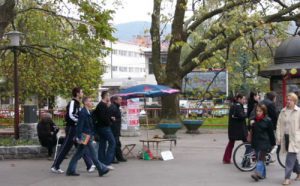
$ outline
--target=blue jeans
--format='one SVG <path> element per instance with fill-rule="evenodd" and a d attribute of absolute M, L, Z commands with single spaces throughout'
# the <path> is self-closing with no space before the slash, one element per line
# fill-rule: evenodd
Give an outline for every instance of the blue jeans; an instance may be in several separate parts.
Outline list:
<path fill-rule="evenodd" d="M 256 151 L 257 164 L 256 167 L 255 172 L 260 176 L 263 178 L 267 177 L 266 176 L 266 169 L 265 160 L 266 152 L 260 151 Z"/>
<path fill-rule="evenodd" d="M 70 150 L 74 144 L 73 138 L 75 137 L 76 131 L 76 126 L 67 126 L 66 129 L 66 137 L 63 144 L 62 145 L 58 153 L 56 158 L 55 159 L 53 164 L 52 167 L 56 167 L 54 168 L 59 169 L 61 164 Z M 92 160 L 91 160 L 89 152 L 85 152 L 82 156 L 88 169 L 93 165 Z"/>
<path fill-rule="evenodd" d="M 99 143 L 98 156 L 98 160 L 102 162 L 107 165 L 110 165 L 114 159 L 115 154 L 116 142 L 111 129 L 110 127 L 104 127 L 96 129 L 99 136 Z M 108 147 L 107 145 L 108 142 Z"/>
<path fill-rule="evenodd" d="M 90 154 L 92 160 L 95 165 L 96 166 L 99 173 L 100 174 L 106 171 L 107 171 L 107 167 L 96 158 L 96 153 L 93 146 L 92 141 L 90 140 L 87 145 L 78 145 L 77 150 L 73 156 L 70 162 L 67 170 L 66 173 L 74 173 L 76 172 L 76 168 L 78 160 L 82 157 L 85 151 L 88 150 Z"/>

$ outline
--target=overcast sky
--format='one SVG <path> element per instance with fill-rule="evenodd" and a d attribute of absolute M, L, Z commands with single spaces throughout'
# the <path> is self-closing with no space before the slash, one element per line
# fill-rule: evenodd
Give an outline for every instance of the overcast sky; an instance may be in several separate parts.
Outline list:
<path fill-rule="evenodd" d="M 122 5 L 123 6 L 118 9 L 113 17 L 114 17 L 113 23 L 116 24 L 124 23 L 128 22 L 137 21 L 151 21 L 151 14 L 153 7 L 153 0 L 122 0 Z"/>

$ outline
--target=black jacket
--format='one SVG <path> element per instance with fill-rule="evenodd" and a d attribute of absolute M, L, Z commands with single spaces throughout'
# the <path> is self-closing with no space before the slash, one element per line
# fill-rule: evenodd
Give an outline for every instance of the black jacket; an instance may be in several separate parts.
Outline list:
<path fill-rule="evenodd" d="M 53 138 L 56 138 L 56 135 L 59 130 L 59 129 L 56 125 L 51 118 L 45 118 L 38 122 L 37 129 L 38 137 L 40 141 L 49 140 L 53 140 Z"/>
<path fill-rule="evenodd" d="M 259 103 L 257 101 L 253 100 L 251 101 L 249 101 L 247 105 L 247 117 L 250 118 L 251 117 L 253 112 L 256 107 L 256 105 Z"/>
<path fill-rule="evenodd" d="M 266 105 L 267 109 L 268 115 L 270 118 L 272 122 L 273 126 L 273 130 L 276 130 L 278 117 L 278 112 L 274 102 L 266 98 L 267 99 L 264 99 L 261 103 L 265 105 Z"/>
<path fill-rule="evenodd" d="M 77 100 L 73 98 L 68 104 L 66 108 L 66 114 L 65 116 L 66 126 L 75 126 L 78 120 L 78 113 L 80 110 L 80 102 Z"/>
<path fill-rule="evenodd" d="M 241 140 L 246 141 L 247 133 L 248 135 L 246 124 L 246 120 L 247 116 L 242 105 L 239 103 L 234 103 L 230 108 L 229 115 L 228 132 L 228 136 L 230 140 Z"/>
<path fill-rule="evenodd" d="M 115 118 L 114 122 L 112 119 L 112 123 L 111 128 L 114 135 L 115 136 L 121 136 L 121 116 L 120 105 L 119 105 L 115 103 L 114 103 L 109 107 L 109 111 L 110 117 L 115 117 Z"/>
<path fill-rule="evenodd" d="M 251 144 L 253 149 L 258 150 L 267 151 L 271 150 L 272 146 L 273 146 L 276 144 L 275 139 L 273 128 L 273 126 L 270 118 L 268 117 L 266 117 L 261 120 L 262 121 L 256 122 L 254 123 L 252 127 L 252 140 Z"/>
<path fill-rule="evenodd" d="M 95 128 L 103 127 L 107 127 L 111 126 L 111 121 L 109 113 L 109 109 L 106 103 L 100 101 L 92 115 L 93 116 Z"/>

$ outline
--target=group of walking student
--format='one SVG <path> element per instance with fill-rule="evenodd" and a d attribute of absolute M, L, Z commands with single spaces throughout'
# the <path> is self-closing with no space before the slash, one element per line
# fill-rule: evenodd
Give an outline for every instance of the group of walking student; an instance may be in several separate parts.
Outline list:
<path fill-rule="evenodd" d="M 258 93 L 251 92 L 248 101 L 248 107 L 247 114 L 244 110 L 243 106 L 246 102 L 246 97 L 240 94 L 236 95 L 234 102 L 230 108 L 229 115 L 228 135 L 229 141 L 224 153 L 223 160 L 224 164 L 231 164 L 231 156 L 235 141 L 240 140 L 251 143 L 251 147 L 247 148 L 245 153 L 255 151 L 257 162 L 256 168 L 254 172 L 251 176 L 255 181 L 258 181 L 266 178 L 266 154 L 270 152 L 275 145 L 280 145 L 281 149 L 280 153 L 286 153 L 285 171 L 283 185 L 290 185 L 292 182 L 291 178 L 292 172 L 296 173 L 295 181 L 299 181 L 300 185 L 300 166 L 299 162 L 300 144 L 300 109 L 297 105 L 298 101 L 298 96 L 294 93 L 289 93 L 286 98 L 286 106 L 278 113 L 275 106 L 276 98 L 276 94 L 272 92 L 267 93 L 265 99 L 259 103 L 259 97 Z"/>
<path fill-rule="evenodd" d="M 51 167 L 51 172 L 61 174 L 65 172 L 59 167 L 74 144 L 76 149 L 69 163 L 66 173 L 67 176 L 80 176 L 76 171 L 77 161 L 83 157 L 88 172 L 94 172 L 96 167 L 97 168 L 99 176 L 103 176 L 113 169 L 112 163 L 125 162 L 126 160 L 122 155 L 120 138 L 121 122 L 121 117 L 120 106 L 122 99 L 121 97 L 113 97 L 110 99 L 108 91 L 103 91 L 101 95 L 101 100 L 94 111 L 92 112 L 93 107 L 92 98 L 83 96 L 83 90 L 77 87 L 72 90 L 72 99 L 67 106 L 65 118 L 66 124 L 65 133 L 66 135 L 63 143 L 60 148 L 59 152 L 57 154 Z M 96 153 L 93 142 L 95 139 L 99 144 L 98 153 Z M 82 100 L 83 107 L 81 108 L 81 102 Z"/>

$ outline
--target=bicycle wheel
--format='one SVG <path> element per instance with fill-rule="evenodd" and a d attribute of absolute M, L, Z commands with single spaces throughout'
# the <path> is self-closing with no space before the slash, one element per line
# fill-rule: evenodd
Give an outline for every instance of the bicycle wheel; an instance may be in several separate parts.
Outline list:
<path fill-rule="evenodd" d="M 277 159 L 280 165 L 284 168 L 285 168 L 286 153 L 281 153 L 280 151 L 281 147 L 279 145 L 278 148 L 276 152 L 277 156 Z"/>
<path fill-rule="evenodd" d="M 240 170 L 244 172 L 248 172 L 254 170 L 256 166 L 256 158 L 254 150 L 252 150 L 251 145 L 248 143 L 243 143 L 239 145 L 238 145 L 236 149 L 234 150 L 233 157 L 234 165 Z M 249 153 L 246 153 L 246 149 L 251 149 Z"/>

